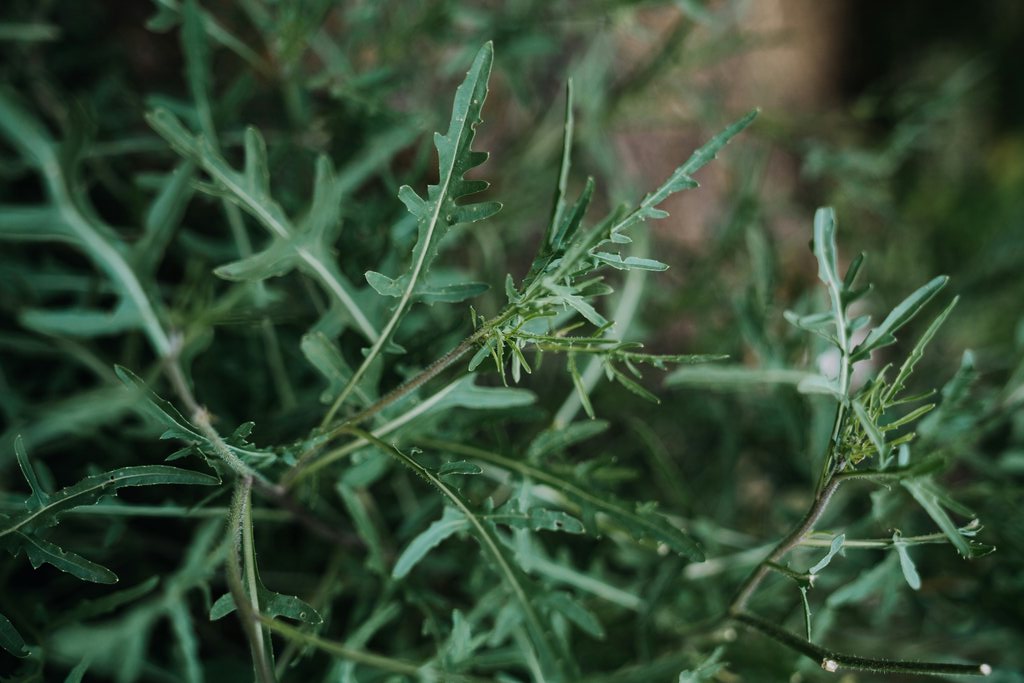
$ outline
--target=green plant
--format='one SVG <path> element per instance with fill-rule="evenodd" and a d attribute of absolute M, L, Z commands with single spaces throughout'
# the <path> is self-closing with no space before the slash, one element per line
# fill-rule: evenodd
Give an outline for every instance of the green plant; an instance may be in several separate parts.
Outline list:
<path fill-rule="evenodd" d="M 59 140 L 14 93 L 0 92 L 0 135 L 20 156 L 12 174 L 39 178 L 34 201 L 4 199 L 0 237 L 18 246 L 27 266 L 15 271 L 39 297 L 15 310 L 24 333 L 6 335 L 3 342 L 20 354 L 59 352 L 69 360 L 55 390 L 80 386 L 83 368 L 100 383 L 6 432 L 30 495 L 4 494 L 0 542 L 14 556 L 3 569 L 18 580 L 23 551 L 35 569 L 45 562 L 86 583 L 112 583 L 114 571 L 75 552 L 103 559 L 135 584 L 124 591 L 90 593 L 68 607 L 66 583 L 40 597 L 5 594 L 0 601 L 0 647 L 23 660 L 19 680 L 41 679 L 57 668 L 120 680 L 200 680 L 221 676 L 340 680 L 714 680 L 743 650 L 719 647 L 733 623 L 748 626 L 832 671 L 839 669 L 930 674 L 984 674 L 989 666 L 856 657 L 819 645 L 811 616 L 811 587 L 840 553 L 861 549 L 889 551 L 912 590 L 922 585 L 909 548 L 948 541 L 966 558 L 985 554 L 976 520 L 936 483 L 952 422 L 974 421 L 959 433 L 980 433 L 982 420 L 1002 421 L 1016 402 L 973 417 L 962 405 L 972 370 L 970 355 L 937 406 L 905 392 L 917 362 L 953 306 L 945 308 L 896 370 L 881 368 L 860 388 L 854 388 L 855 364 L 868 363 L 947 283 L 938 277 L 916 291 L 873 328 L 850 307 L 868 291 L 854 288 L 862 256 L 840 278 L 833 215 L 826 209 L 816 214 L 813 246 L 831 310 L 787 313 L 787 320 L 839 350 L 838 377 L 807 370 L 722 365 L 724 355 L 658 354 L 613 333 L 631 297 L 606 305 L 620 270 L 628 293 L 645 273 L 669 267 L 628 246 L 643 223 L 667 216 L 659 206 L 672 194 L 697 187 L 693 176 L 754 119 L 753 111 L 716 135 L 635 206 L 616 207 L 594 223 L 587 216 L 597 183 L 589 177 L 571 199 L 575 119 L 572 84 L 566 90 L 563 137 L 553 201 L 536 254 L 522 278 L 506 275 L 501 305 L 450 306 L 484 294 L 487 286 L 459 267 L 471 224 L 499 218 L 500 203 L 467 199 L 489 188 L 477 173 L 488 156 L 472 148 L 488 92 L 494 50 L 489 42 L 477 52 L 455 96 L 446 132 L 433 136 L 438 172 L 424 192 L 392 183 L 392 158 L 412 142 L 408 122 L 382 119 L 369 147 L 336 167 L 327 154 L 276 150 L 256 129 L 219 133 L 216 114 L 230 105 L 213 97 L 211 45 L 223 45 L 260 72 L 264 61 L 192 1 L 159 4 L 162 28 L 180 21 L 189 101 L 164 101 L 147 114 L 148 124 L 179 157 L 137 180 L 151 196 L 135 210 L 145 219 L 136 234 L 116 227 L 92 205 L 73 133 Z M 631 462 L 616 462 L 597 438 L 619 440 L 594 397 L 600 374 L 641 401 L 660 402 L 641 366 L 676 367 L 670 385 L 790 383 L 835 411 L 816 489 L 804 518 L 774 547 L 746 547 L 744 560 L 707 556 L 706 546 L 741 534 L 694 514 L 697 503 L 659 510 Z M 855 480 L 901 486 L 877 499 L 884 511 L 900 490 L 922 507 L 941 532 L 870 539 L 816 531 L 843 483 Z M 753 613 L 752 604 L 775 574 L 797 586 L 806 630 L 802 638 Z M 709 595 L 738 590 L 726 603 L 690 604 L 701 593 L 674 584 L 701 566 L 749 571 Z M 80 437 L 102 454 L 73 464 L 35 457 L 56 434 Z M 620 636 L 625 621 L 635 622 L 644 656 L 619 656 L 593 641 Z M 530 390 L 565 376 L 576 398 L 557 403 Z M 879 571 L 844 588 L 849 602 L 863 601 L 887 574 Z M 625 448 L 644 442 L 658 459 L 654 429 L 637 420 Z M 806 571 L 782 563 L 792 550 L 825 548 Z M 297 67 L 287 33 L 276 37 L 286 77 Z M 286 78 L 283 96 L 300 122 L 306 101 Z M 409 215 L 390 214 L 374 183 L 399 196 Z M 80 481 L 55 493 L 51 468 Z M 130 465 L 162 458 L 192 465 Z M 368 248 L 375 238 L 366 226 L 392 226 Z M 82 273 L 82 255 L 101 277 Z M 160 532 L 147 548 L 147 522 Z M 958 528 L 949 511 L 973 520 Z M 266 30 L 275 22 L 251 10 Z M 283 181 L 270 168 L 292 168 Z M 175 442 L 169 454 L 156 437 Z"/>

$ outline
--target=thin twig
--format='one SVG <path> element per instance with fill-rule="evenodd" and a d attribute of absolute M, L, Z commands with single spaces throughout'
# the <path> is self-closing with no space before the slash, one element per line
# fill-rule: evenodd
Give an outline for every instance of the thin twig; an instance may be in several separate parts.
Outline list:
<path fill-rule="evenodd" d="M 992 667 L 987 664 L 953 664 L 904 660 L 892 660 L 877 658 L 869 658 L 841 653 L 814 644 L 784 629 L 769 621 L 746 612 L 733 613 L 732 618 L 760 632 L 764 635 L 818 662 L 823 670 L 833 673 L 844 669 L 883 673 L 897 673 L 940 676 L 945 675 L 963 675 L 986 676 L 992 674 Z"/>
<path fill-rule="evenodd" d="M 768 556 L 756 567 L 739 588 L 727 612 L 732 616 L 743 612 L 748 602 L 761 583 L 770 571 L 770 563 L 776 563 L 788 552 L 802 542 L 804 538 L 813 528 L 824 513 L 831 499 L 841 482 L 836 479 L 831 479 L 822 490 L 801 521 L 790 533 L 779 542 Z"/>

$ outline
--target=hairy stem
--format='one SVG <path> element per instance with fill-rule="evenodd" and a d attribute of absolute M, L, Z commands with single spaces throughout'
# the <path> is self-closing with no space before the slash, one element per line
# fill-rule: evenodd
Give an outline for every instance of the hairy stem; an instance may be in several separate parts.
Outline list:
<path fill-rule="evenodd" d="M 273 683 L 276 679 L 267 653 L 262 629 L 257 618 L 259 607 L 255 583 L 255 561 L 252 545 L 252 527 L 249 509 L 251 499 L 252 479 L 245 477 L 238 482 L 232 502 L 230 532 L 231 536 L 231 554 L 227 564 L 227 582 L 248 642 L 258 683 Z"/>
<path fill-rule="evenodd" d="M 814 644 L 778 626 L 772 622 L 746 612 L 738 612 L 732 615 L 735 620 L 752 628 L 793 650 L 817 661 L 824 670 L 833 673 L 843 670 L 855 670 L 882 673 L 895 673 L 942 676 L 951 675 L 968 675 L 987 676 L 993 671 L 989 664 L 954 664 L 860 657 L 837 652 Z"/>
<path fill-rule="evenodd" d="M 758 565 L 741 585 L 729 607 L 728 614 L 732 616 L 742 613 L 750 599 L 771 570 L 771 565 L 777 563 L 787 553 L 802 542 L 807 534 L 811 532 L 826 509 L 841 481 L 832 477 L 818 495 L 800 523 L 776 545 L 769 555 Z"/>

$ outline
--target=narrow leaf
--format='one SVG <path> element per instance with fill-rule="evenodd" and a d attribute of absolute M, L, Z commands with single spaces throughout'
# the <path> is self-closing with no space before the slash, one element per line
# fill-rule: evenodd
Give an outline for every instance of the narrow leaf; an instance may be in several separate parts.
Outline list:
<path fill-rule="evenodd" d="M 819 573 L 827 567 L 835 556 L 842 548 L 845 541 L 845 534 L 840 534 L 832 540 L 828 553 L 818 562 L 815 565 L 808 569 L 808 573 L 814 575 Z"/>
<path fill-rule="evenodd" d="M 915 591 L 921 589 L 921 578 L 905 544 L 901 539 L 898 531 L 893 534 L 893 544 L 898 554 L 902 572 L 908 585 Z"/>
<path fill-rule="evenodd" d="M 854 351 L 854 357 L 865 357 L 874 349 L 890 344 L 895 341 L 894 333 L 915 317 L 920 310 L 948 283 L 948 276 L 938 276 L 918 289 L 893 309 L 881 324 L 870 332 L 868 336 Z"/>
<path fill-rule="evenodd" d="M 24 657 L 29 654 L 24 640 L 18 631 L 6 616 L 0 613 L 0 647 L 16 657 Z"/>
<path fill-rule="evenodd" d="M 392 577 L 396 579 L 404 578 L 430 551 L 446 539 L 458 532 L 469 528 L 469 521 L 453 507 L 445 506 L 442 518 L 434 522 L 424 531 L 415 537 L 402 552 L 398 558 L 392 571 Z"/>

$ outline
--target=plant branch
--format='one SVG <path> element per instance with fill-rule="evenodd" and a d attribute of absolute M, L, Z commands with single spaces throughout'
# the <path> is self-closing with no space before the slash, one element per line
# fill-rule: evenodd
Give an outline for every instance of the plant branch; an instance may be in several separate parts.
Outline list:
<path fill-rule="evenodd" d="M 249 513 L 252 479 L 246 476 L 237 483 L 232 503 L 230 524 L 231 552 L 227 565 L 227 582 L 248 642 L 258 683 L 273 683 L 276 679 L 265 648 L 264 636 L 257 617 L 259 610 L 255 581 L 255 572 L 251 538 L 251 517 Z"/>
<path fill-rule="evenodd" d="M 824 513 L 841 480 L 832 477 L 817 496 L 802 520 L 789 534 L 780 541 L 766 558 L 756 567 L 739 588 L 728 609 L 728 615 L 733 616 L 742 613 L 750 599 L 771 570 L 770 565 L 779 561 L 787 553 L 802 542 Z"/>
<path fill-rule="evenodd" d="M 953 664 L 904 660 L 893 660 L 863 657 L 841 653 L 814 644 L 784 629 L 769 621 L 743 611 L 732 614 L 732 618 L 758 631 L 764 635 L 797 652 L 817 661 L 824 670 L 833 673 L 843 670 L 855 670 L 882 673 L 895 673 L 942 676 L 949 675 L 963 675 L 986 676 L 991 674 L 993 668 L 987 664 Z"/>

